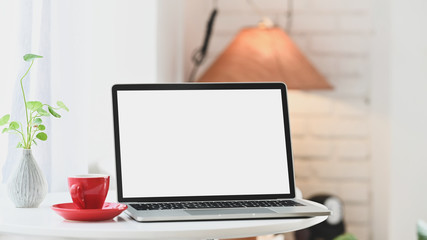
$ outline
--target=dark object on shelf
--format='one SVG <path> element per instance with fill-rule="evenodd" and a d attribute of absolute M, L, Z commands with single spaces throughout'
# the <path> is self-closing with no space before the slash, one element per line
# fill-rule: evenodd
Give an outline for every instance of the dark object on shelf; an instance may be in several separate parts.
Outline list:
<path fill-rule="evenodd" d="M 337 197 L 331 195 L 324 194 L 311 197 L 309 200 L 323 204 L 327 207 L 332 211 L 332 215 L 325 221 L 312 227 L 295 232 L 295 236 L 296 240 L 332 240 L 337 237 L 345 233 L 345 225 L 343 219 L 343 204 L 341 200 Z"/>

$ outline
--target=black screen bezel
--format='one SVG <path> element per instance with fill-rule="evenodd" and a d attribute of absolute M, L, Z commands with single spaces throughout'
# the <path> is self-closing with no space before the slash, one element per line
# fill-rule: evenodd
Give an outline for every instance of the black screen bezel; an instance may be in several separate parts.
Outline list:
<path fill-rule="evenodd" d="M 117 84 L 112 87 L 113 113 L 115 149 L 116 169 L 117 193 L 119 202 L 162 202 L 185 201 L 237 200 L 270 199 L 295 198 L 295 187 L 293 165 L 293 158 L 291 144 L 291 137 L 289 125 L 289 117 L 287 99 L 287 89 L 285 83 L 273 83 L 184 83 L 144 84 Z M 288 177 L 290 193 L 278 194 L 239 195 L 204 196 L 161 197 L 123 198 L 122 178 L 121 165 L 120 142 L 117 91 L 170 90 L 241 90 L 243 89 L 281 89 L 283 114 L 285 135 L 288 166 Z"/>

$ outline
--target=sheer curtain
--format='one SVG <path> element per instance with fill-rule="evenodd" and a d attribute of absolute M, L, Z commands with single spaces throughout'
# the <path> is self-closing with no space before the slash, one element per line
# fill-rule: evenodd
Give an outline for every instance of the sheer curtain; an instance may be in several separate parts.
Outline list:
<path fill-rule="evenodd" d="M 17 6 L 18 10 L 17 39 L 18 44 L 15 54 L 20 57 L 20 61 L 15 63 L 19 66 L 16 75 L 16 79 L 14 83 L 12 104 L 11 111 L 11 117 L 21 122 L 25 122 L 25 109 L 20 86 L 18 79 L 23 75 L 29 66 L 29 63 L 23 61 L 22 56 L 28 53 L 36 53 L 45 57 L 36 62 L 30 74 L 23 80 L 24 90 L 27 97 L 27 101 L 36 99 L 45 103 L 50 103 L 50 49 L 49 45 L 50 33 L 49 25 L 50 21 L 50 0 L 43 1 L 19 0 Z M 11 170 L 19 159 L 21 154 L 21 149 L 15 148 L 20 140 L 18 135 L 10 134 L 8 137 L 8 151 L 6 161 L 3 167 L 3 182 L 6 182 Z M 48 181 L 51 181 L 51 174 L 50 168 L 51 164 L 50 144 L 48 142 L 39 144 L 39 146 L 33 148 L 34 154 Z M 45 119 L 44 124 L 50 126 L 50 119 Z M 49 136 L 51 129 L 47 128 L 46 132 Z"/>
<path fill-rule="evenodd" d="M 43 59 L 37 59 L 34 64 L 29 75 L 23 81 L 24 89 L 27 97 L 27 101 L 36 100 L 49 104 L 55 104 L 56 99 L 52 99 L 52 60 L 53 56 L 52 51 L 52 33 L 51 29 L 52 5 L 50 0 L 19 0 L 17 5 L 18 21 L 17 27 L 18 31 L 17 35 L 18 43 L 15 53 L 20 59 L 15 63 L 19 66 L 16 75 L 12 97 L 11 118 L 25 123 L 25 109 L 19 82 L 18 80 L 25 72 L 30 64 L 22 60 L 22 56 L 28 53 L 32 53 L 42 55 Z M 38 141 L 38 145 L 33 145 L 32 149 L 36 160 L 44 173 L 48 181 L 50 190 L 55 186 L 55 172 L 60 172 L 64 175 L 74 172 L 85 173 L 87 172 L 87 164 L 82 161 L 75 161 L 74 165 L 64 164 L 59 164 L 53 172 L 52 167 L 52 146 L 55 139 L 52 134 L 57 126 L 51 123 L 55 121 L 60 121 L 63 119 L 53 119 L 51 117 L 42 119 L 47 128 L 46 131 L 49 140 L 45 142 Z M 21 156 L 21 149 L 17 149 L 16 146 L 20 139 L 15 135 L 9 134 L 8 139 L 7 157 L 3 167 L 3 182 L 6 182 L 12 169 Z M 55 161 L 61 162 L 61 158 Z"/>
<path fill-rule="evenodd" d="M 17 15 L 17 47 L 11 55 L 18 56 L 11 66 L 19 66 L 8 84 L 15 87 L 9 97 L 13 99 L 10 107 L 13 117 L 18 116 L 24 117 L 23 102 L 19 87 L 18 76 L 22 76 L 28 66 L 22 59 L 23 55 L 30 52 L 45 57 L 35 61 L 30 75 L 24 82 L 26 93 L 31 100 L 37 100 L 55 105 L 57 100 L 63 101 L 69 108 L 71 112 L 61 112 L 62 118 L 58 119 L 52 117 L 44 120 L 48 130 L 48 140 L 33 147 L 34 156 L 48 179 L 50 191 L 63 191 L 67 189 L 66 176 L 91 172 L 108 174 L 112 176 L 112 188 L 115 184 L 114 145 L 111 99 L 111 85 L 118 83 L 157 82 L 157 2 L 153 0 L 66 0 L 62 1 L 40 0 L 19 0 L 15 8 Z M 15 148 L 18 141 L 15 137 L 2 134 L 0 143 L 4 143 L 4 138 L 8 139 L 7 149 L 0 144 L 0 156 L 8 154 L 2 170 L 3 183 L 5 182 L 15 163 L 20 157 L 21 151 Z M 3 112 L 3 107 L 8 110 L 10 104 L 0 104 L 0 116 L 9 112 Z M 0 30 L 5 25 L 0 22 Z M 2 87 L 7 85 L 0 80 Z M 0 79 L 4 76 L 0 72 Z"/>
<path fill-rule="evenodd" d="M 72 109 L 70 114 L 63 112 L 61 120 L 51 117 L 42 119 L 47 127 L 46 132 L 48 136 L 48 141 L 44 142 L 39 141 L 38 145 L 32 147 L 35 158 L 47 178 L 50 191 L 62 190 L 66 189 L 66 176 L 76 174 L 83 174 L 88 172 L 87 160 L 83 157 L 86 147 L 78 145 L 78 140 L 73 136 L 82 134 L 77 126 L 82 124 L 75 119 L 75 115 L 87 115 L 85 109 L 75 96 L 79 93 L 68 87 L 67 78 L 63 78 L 61 72 L 52 68 L 55 67 L 70 75 L 78 76 L 63 67 L 64 62 L 60 55 L 64 53 L 59 48 L 55 48 L 59 43 L 52 43 L 61 39 L 57 34 L 64 34 L 53 20 L 59 20 L 64 23 L 71 22 L 65 19 L 61 19 L 58 10 L 63 11 L 67 8 L 66 1 L 62 4 L 54 4 L 49 0 L 19 0 L 17 7 L 18 18 L 17 33 L 18 44 L 15 53 L 19 58 L 18 64 L 19 68 L 16 74 L 18 80 L 30 65 L 22 60 L 22 56 L 27 53 L 42 55 L 42 59 L 36 60 L 30 73 L 23 81 L 24 88 L 28 100 L 36 100 L 50 104 L 55 104 L 57 100 L 63 101 Z M 16 148 L 19 138 L 15 135 L 8 135 L 7 157 L 3 167 L 3 182 L 6 182 L 12 169 L 21 155 L 21 149 Z M 14 84 L 13 97 L 11 111 L 12 118 L 25 122 L 25 110 L 19 83 L 17 79 Z M 81 68 L 74 66 L 82 76 L 86 76 L 88 63 L 80 60 L 81 64 L 86 67 Z M 65 126 L 59 122 L 64 121 L 73 126 L 73 131 L 61 130 Z M 67 58 L 76 59 L 77 52 L 73 53 L 69 52 Z M 76 7 L 84 7 L 82 2 L 75 3 Z M 90 43 L 90 37 L 85 41 Z M 68 32 L 73 34 L 72 30 Z"/>

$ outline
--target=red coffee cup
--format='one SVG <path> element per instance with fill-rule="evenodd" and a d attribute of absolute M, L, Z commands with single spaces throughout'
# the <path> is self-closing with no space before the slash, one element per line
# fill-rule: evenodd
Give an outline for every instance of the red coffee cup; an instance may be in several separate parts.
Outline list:
<path fill-rule="evenodd" d="M 68 182 L 69 188 L 73 203 L 77 208 L 82 209 L 102 209 L 106 197 L 108 193 L 110 177 L 108 175 L 98 174 L 88 174 L 86 175 L 77 175 L 68 177 Z"/>

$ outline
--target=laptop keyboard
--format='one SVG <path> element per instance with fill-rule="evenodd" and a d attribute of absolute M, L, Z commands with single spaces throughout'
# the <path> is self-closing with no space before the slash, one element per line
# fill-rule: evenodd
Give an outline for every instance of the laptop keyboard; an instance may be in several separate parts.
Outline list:
<path fill-rule="evenodd" d="M 294 201 L 290 200 L 271 200 L 267 201 L 213 201 L 191 202 L 177 202 L 155 203 L 149 203 L 131 204 L 129 205 L 138 210 L 159 210 L 182 209 L 203 209 L 210 208 L 208 209 L 217 208 L 239 208 L 262 207 L 283 207 L 304 206 L 304 205 Z"/>

